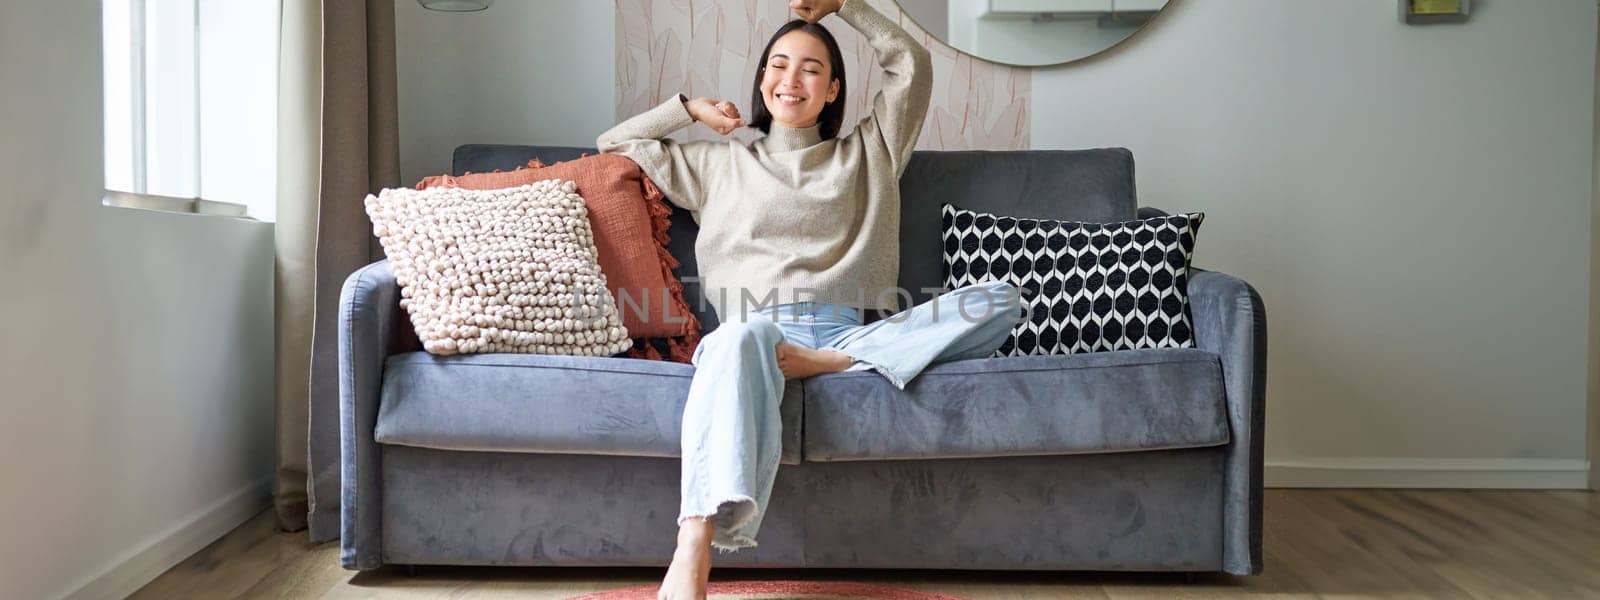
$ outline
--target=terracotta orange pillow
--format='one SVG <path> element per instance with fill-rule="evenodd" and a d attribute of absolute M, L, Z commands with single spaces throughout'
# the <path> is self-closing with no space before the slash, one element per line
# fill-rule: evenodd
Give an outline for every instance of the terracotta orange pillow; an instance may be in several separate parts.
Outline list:
<path fill-rule="evenodd" d="M 490 189 L 519 186 L 547 179 L 575 180 L 578 193 L 585 199 L 601 267 L 627 330 L 636 341 L 628 356 L 639 358 L 663 359 L 649 338 L 664 338 L 670 360 L 688 363 L 699 340 L 701 326 L 684 297 L 682 285 L 671 271 L 679 264 L 667 249 L 671 209 L 658 189 L 632 160 L 618 154 L 585 154 L 580 158 L 547 166 L 537 159 L 510 172 L 470 173 L 461 176 L 441 175 L 423 179 L 416 188 L 443 187 Z"/>

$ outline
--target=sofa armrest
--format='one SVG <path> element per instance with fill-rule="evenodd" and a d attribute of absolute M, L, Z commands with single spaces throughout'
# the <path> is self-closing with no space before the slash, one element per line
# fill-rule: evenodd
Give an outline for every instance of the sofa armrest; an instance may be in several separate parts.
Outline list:
<path fill-rule="evenodd" d="M 340 404 L 339 408 L 341 493 L 340 497 L 341 563 L 345 569 L 374 569 L 382 565 L 380 451 L 374 438 L 384 364 L 400 333 L 399 321 L 404 317 L 399 306 L 399 288 L 387 259 L 360 268 L 347 278 L 340 296 L 338 337 Z"/>
<path fill-rule="evenodd" d="M 1223 273 L 1191 267 L 1188 285 L 1189 301 L 1197 347 L 1216 353 L 1220 356 L 1232 439 L 1226 450 L 1223 527 L 1223 567 L 1226 572 L 1239 575 L 1258 575 L 1262 569 L 1262 547 L 1264 420 L 1267 347 L 1266 317 L 1261 297 L 1252 286 L 1240 279 Z"/>

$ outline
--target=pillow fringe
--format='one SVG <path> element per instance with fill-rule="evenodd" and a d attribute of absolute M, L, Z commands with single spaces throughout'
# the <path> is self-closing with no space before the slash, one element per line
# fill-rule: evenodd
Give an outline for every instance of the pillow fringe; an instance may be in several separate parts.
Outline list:
<path fill-rule="evenodd" d="M 680 265 L 668 250 L 671 209 L 666 203 L 664 195 L 648 176 L 641 173 L 647 207 L 652 220 L 652 231 L 663 272 L 664 279 L 669 287 L 669 297 L 675 309 L 686 317 L 686 335 L 667 338 L 670 358 L 674 362 L 690 363 L 695 348 L 700 340 L 701 323 L 685 301 L 682 284 L 672 271 Z"/>
<path fill-rule="evenodd" d="M 649 360 L 663 360 L 691 364 L 694 352 L 700 341 L 701 336 L 697 331 L 681 336 L 658 338 L 638 338 L 634 340 L 635 344 L 625 353 L 625 357 Z M 663 357 L 653 342 L 658 339 L 663 340 L 668 349 L 668 357 Z"/>
<path fill-rule="evenodd" d="M 658 254 L 664 265 L 670 269 L 674 269 L 679 266 L 679 262 L 666 248 L 670 241 L 670 217 L 673 209 L 664 201 L 664 195 L 648 176 L 641 175 L 647 207 L 652 220 L 652 235 L 658 246 Z M 669 281 L 677 284 L 676 277 L 670 277 Z"/>
<path fill-rule="evenodd" d="M 650 342 L 648 338 L 637 338 L 634 345 L 626 354 L 626 357 L 649 360 L 663 360 L 663 358 Z"/>
<path fill-rule="evenodd" d="M 696 331 L 679 338 L 668 338 L 669 352 L 672 361 L 687 364 L 692 363 L 692 357 L 695 349 L 699 342 L 700 334 Z"/>

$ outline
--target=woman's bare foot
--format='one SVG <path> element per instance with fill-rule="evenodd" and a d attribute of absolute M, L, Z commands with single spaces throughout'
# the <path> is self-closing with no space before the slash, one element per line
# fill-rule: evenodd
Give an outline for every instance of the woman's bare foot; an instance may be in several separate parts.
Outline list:
<path fill-rule="evenodd" d="M 786 379 L 800 379 L 819 374 L 843 371 L 853 363 L 854 359 L 847 355 L 836 351 L 815 349 L 787 342 L 780 342 L 776 347 L 779 367 Z"/>
<path fill-rule="evenodd" d="M 679 530 L 677 547 L 674 556 L 658 592 L 657 600 L 705 600 L 711 562 L 711 544 L 712 528 L 710 518 L 687 518 Z"/>

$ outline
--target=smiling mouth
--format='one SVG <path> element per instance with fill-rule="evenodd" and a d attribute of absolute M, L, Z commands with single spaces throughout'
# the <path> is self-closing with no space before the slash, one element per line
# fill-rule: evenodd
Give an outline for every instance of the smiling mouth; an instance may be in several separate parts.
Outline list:
<path fill-rule="evenodd" d="M 805 99 L 801 97 L 784 94 L 774 94 L 774 98 L 778 100 L 781 103 L 787 105 L 796 105 L 802 103 Z"/>

